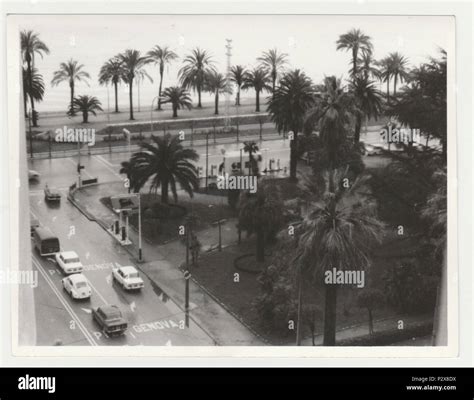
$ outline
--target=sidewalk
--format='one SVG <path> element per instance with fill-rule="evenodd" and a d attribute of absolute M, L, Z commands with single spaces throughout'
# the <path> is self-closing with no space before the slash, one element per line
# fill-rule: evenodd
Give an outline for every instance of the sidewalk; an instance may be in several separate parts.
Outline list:
<path fill-rule="evenodd" d="M 217 345 L 236 346 L 242 345 L 249 346 L 265 344 L 260 338 L 230 314 L 198 285 L 191 280 L 190 285 L 190 314 L 192 319 L 215 340 Z M 142 246 L 144 262 L 138 265 L 141 271 L 146 275 L 180 307 L 184 309 L 185 282 L 179 266 L 184 262 L 185 249 L 180 240 L 175 240 L 163 245 L 153 245 L 144 240 Z M 106 229 L 117 219 L 116 215 L 99 201 L 100 198 L 123 192 L 123 183 L 111 182 L 86 187 L 77 191 L 74 195 L 74 203 L 83 213 Z M 228 244 L 238 240 L 234 221 L 228 221 L 222 228 L 223 244 Z M 212 228 L 200 232 L 199 238 L 204 246 L 212 246 L 217 244 L 217 228 Z M 130 238 L 133 243 L 138 243 L 137 233 L 130 229 Z M 137 252 L 135 245 L 127 246 L 130 253 L 136 256 Z M 118 189 L 119 184 L 122 190 Z"/>

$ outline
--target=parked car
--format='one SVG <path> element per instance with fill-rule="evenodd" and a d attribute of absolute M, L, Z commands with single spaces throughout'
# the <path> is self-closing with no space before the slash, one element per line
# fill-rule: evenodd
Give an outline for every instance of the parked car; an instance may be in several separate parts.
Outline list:
<path fill-rule="evenodd" d="M 61 200 L 61 195 L 59 191 L 55 188 L 51 188 L 46 185 L 44 190 L 45 198 L 46 201 L 50 201 L 57 202 Z"/>
<path fill-rule="evenodd" d="M 124 334 L 128 327 L 127 323 L 118 307 L 114 305 L 105 305 L 92 310 L 92 317 L 95 322 L 99 325 L 104 333 L 111 336 L 120 335 Z"/>
<path fill-rule="evenodd" d="M 76 273 L 66 277 L 62 279 L 62 284 L 65 291 L 74 299 L 86 299 L 91 298 L 92 290 L 86 277 L 81 273 Z"/>
<path fill-rule="evenodd" d="M 66 274 L 81 273 L 83 270 L 83 266 L 77 254 L 73 251 L 67 251 L 63 252 L 60 252 L 55 255 L 55 258 L 59 266 L 63 271 Z"/>
<path fill-rule="evenodd" d="M 384 151 L 384 149 L 382 147 L 376 146 L 369 144 L 364 144 L 365 150 L 365 155 L 370 156 L 382 154 Z"/>
<path fill-rule="evenodd" d="M 136 268 L 132 266 L 122 266 L 124 267 L 113 268 L 112 273 L 113 279 L 126 290 L 141 290 L 144 286 L 144 282 L 140 276 Z"/>
<path fill-rule="evenodd" d="M 39 180 L 40 175 L 39 172 L 38 172 L 34 170 L 28 170 L 28 179 L 29 181 L 34 180 Z"/>

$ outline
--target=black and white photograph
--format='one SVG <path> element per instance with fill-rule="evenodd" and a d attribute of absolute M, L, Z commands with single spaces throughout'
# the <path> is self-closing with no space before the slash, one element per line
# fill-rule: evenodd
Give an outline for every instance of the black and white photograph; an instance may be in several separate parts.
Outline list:
<path fill-rule="evenodd" d="M 451 16 L 363 15 L 121 14 L 34 14 L 7 16 L 9 105 L 9 139 L 17 144 L 9 150 L 18 192 L 14 218 L 18 219 L 16 267 L 6 271 L 4 279 L 16 283 L 12 317 L 14 350 L 22 355 L 37 354 L 215 355 L 294 354 L 316 357 L 341 355 L 446 357 L 456 355 L 458 339 L 455 191 L 451 190 L 456 174 L 456 126 L 454 116 L 455 18 Z"/>

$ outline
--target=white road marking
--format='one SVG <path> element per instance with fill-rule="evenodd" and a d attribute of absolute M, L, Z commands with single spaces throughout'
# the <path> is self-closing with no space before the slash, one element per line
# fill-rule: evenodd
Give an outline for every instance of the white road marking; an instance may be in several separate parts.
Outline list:
<path fill-rule="evenodd" d="M 100 156 L 94 156 L 97 160 L 103 164 L 106 168 L 116 176 L 120 178 L 122 181 L 123 177 L 113 169 L 108 165 L 109 163 L 104 159 Z"/>
<path fill-rule="evenodd" d="M 88 314 L 91 314 L 92 312 L 92 310 L 90 309 L 85 308 L 81 308 L 82 310 Z"/>

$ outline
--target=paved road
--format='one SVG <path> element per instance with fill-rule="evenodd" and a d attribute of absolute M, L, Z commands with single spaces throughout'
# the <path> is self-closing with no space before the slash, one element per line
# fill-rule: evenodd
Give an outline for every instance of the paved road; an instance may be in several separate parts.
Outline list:
<path fill-rule="evenodd" d="M 40 272 L 40 284 L 35 291 L 35 299 L 39 336 L 39 344 L 52 345 L 59 339 L 63 344 L 114 345 L 210 345 L 214 343 L 207 333 L 191 321 L 189 328 L 183 327 L 184 313 L 160 288 L 155 286 L 145 278 L 145 287 L 140 293 L 126 293 L 114 283 L 111 277 L 111 266 L 126 265 L 134 265 L 128 254 L 104 231 L 98 225 L 87 220 L 75 207 L 65 200 L 65 189 L 63 200 L 59 207 L 52 207 L 46 204 L 41 193 L 34 190 L 30 193 L 31 214 L 40 221 L 42 225 L 48 226 L 60 239 L 62 250 L 75 250 L 86 268 L 84 273 L 92 284 L 93 291 L 92 298 L 86 301 L 74 301 L 62 290 L 61 281 L 63 276 L 52 258 L 42 258 L 34 249 L 33 254 L 33 265 Z M 104 304 L 115 304 L 119 306 L 129 323 L 129 330 L 125 336 L 112 339 L 105 337 L 91 318 L 91 308 Z M 52 179 L 50 183 L 59 186 L 58 181 Z M 57 179 L 63 179 L 65 170 Z"/>

